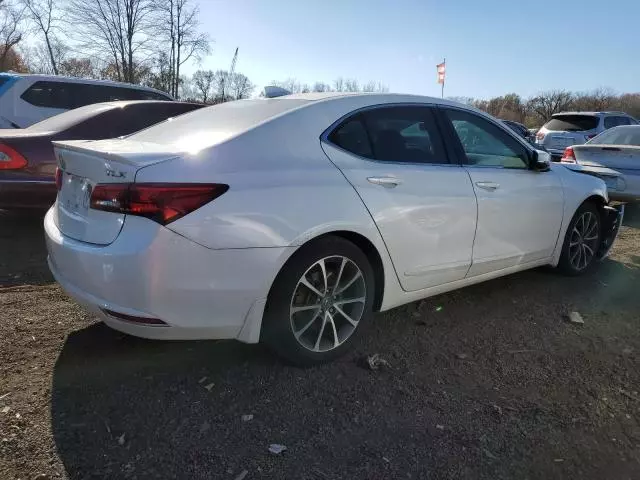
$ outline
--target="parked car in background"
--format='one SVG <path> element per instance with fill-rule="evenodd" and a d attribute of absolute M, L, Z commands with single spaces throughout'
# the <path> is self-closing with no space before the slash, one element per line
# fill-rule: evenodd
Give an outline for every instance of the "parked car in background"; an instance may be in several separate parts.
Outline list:
<path fill-rule="evenodd" d="M 610 198 L 614 200 L 636 202 L 640 201 L 640 125 L 630 125 L 614 127 L 598 135 L 583 145 L 578 145 L 566 148 L 561 161 L 570 168 L 579 171 L 602 178 L 607 185 Z"/>
<path fill-rule="evenodd" d="M 507 120 L 500 120 L 505 124 L 523 138 L 528 141 L 532 139 L 526 126 L 518 122 Z"/>
<path fill-rule="evenodd" d="M 638 122 L 632 117 L 622 112 L 567 112 L 553 115 L 549 121 L 542 126 L 536 135 L 536 142 L 546 147 L 548 152 L 553 156 L 555 161 L 559 161 L 566 147 L 583 144 L 605 130 L 620 125 L 634 125 Z"/>
<path fill-rule="evenodd" d="M 35 123 L 68 110 L 95 103 L 120 100 L 174 100 L 168 94 L 148 87 L 117 82 L 66 77 L 51 75 L 37 75 L 6 73 L 0 73 L 0 128 L 25 128 Z"/>
<path fill-rule="evenodd" d="M 502 123 L 481 111 L 446 100 L 411 95 L 311 93 L 228 102 L 193 112 L 122 139 L 88 142 L 54 142 L 59 170 L 59 197 L 44 219 L 51 272 L 65 290 L 112 327 L 135 336 L 159 339 L 233 338 L 250 343 L 263 341 L 288 360 L 305 365 L 328 361 L 345 352 L 373 311 L 381 311 L 429 296 L 548 263 L 573 276 L 585 272 L 610 250 L 622 213 L 608 206 L 605 184 L 598 178 L 577 174 L 549 161 L 549 155 L 538 151 Z"/>
<path fill-rule="evenodd" d="M 0 129 L 0 208 L 8 209 L 19 208 L 47 208 L 54 203 L 56 196 L 55 176 L 56 164 L 52 141 L 77 139 L 90 140 L 111 138 L 129 134 L 165 120 L 199 108 L 204 105 L 190 103 L 159 101 L 123 101 L 89 105 L 49 118 L 24 129 Z"/>

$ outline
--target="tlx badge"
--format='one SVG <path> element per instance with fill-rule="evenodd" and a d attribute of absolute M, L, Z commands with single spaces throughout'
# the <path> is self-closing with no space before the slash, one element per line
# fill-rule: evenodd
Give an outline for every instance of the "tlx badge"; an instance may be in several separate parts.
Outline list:
<path fill-rule="evenodd" d="M 105 164 L 106 170 L 106 176 L 110 177 L 121 178 L 126 178 L 126 172 L 125 172 L 112 168 L 110 164 L 106 163 L 108 164 Z"/>

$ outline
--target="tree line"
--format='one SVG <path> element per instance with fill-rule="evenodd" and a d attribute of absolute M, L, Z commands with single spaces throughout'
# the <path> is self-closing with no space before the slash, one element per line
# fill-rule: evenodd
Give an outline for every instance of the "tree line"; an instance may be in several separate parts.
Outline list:
<path fill-rule="evenodd" d="M 570 111 L 622 111 L 640 120 L 640 93 L 632 93 L 618 94 L 609 88 L 599 88 L 588 92 L 572 92 L 564 90 L 554 90 L 543 92 L 526 99 L 515 93 L 511 93 L 486 100 L 467 97 L 449 97 L 450 99 L 473 106 L 501 119 L 516 121 L 524 124 L 528 127 L 539 127 L 543 124 L 555 113 Z"/>
<path fill-rule="evenodd" d="M 232 67 L 228 70 L 198 70 L 191 77 L 182 73 L 187 62 L 198 63 L 212 52 L 212 39 L 200 29 L 199 8 L 194 0 L 0 0 L 0 71 L 53 74 L 84 78 L 105 79 L 144 85 L 164 91 L 176 98 L 207 103 L 217 103 L 230 100 L 247 98 L 253 94 L 255 87 L 248 77 Z M 359 85 L 356 80 L 338 78 L 331 84 L 316 81 L 313 85 L 301 84 L 292 78 L 274 84 L 287 85 L 295 92 L 318 91 L 387 91 L 386 87 L 376 82 Z"/>

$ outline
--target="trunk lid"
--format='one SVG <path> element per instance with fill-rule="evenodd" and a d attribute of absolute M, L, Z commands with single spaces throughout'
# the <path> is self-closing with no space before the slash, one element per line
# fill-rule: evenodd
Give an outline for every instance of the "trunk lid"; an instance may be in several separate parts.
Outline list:
<path fill-rule="evenodd" d="M 89 209 L 91 194 L 97 183 L 133 183 L 137 171 L 146 166 L 169 160 L 178 156 L 179 152 L 163 145 L 117 139 L 98 141 L 71 141 L 53 142 L 56 159 L 59 167 L 62 171 L 61 185 L 54 208 L 54 220 L 57 226 L 64 235 L 79 241 L 101 245 L 109 244 L 118 237 L 126 215 Z"/>
<path fill-rule="evenodd" d="M 603 145 L 587 144 L 574 147 L 574 153 L 577 163 L 587 166 L 602 167 L 623 170 L 640 170 L 640 146 L 618 145 Z"/>

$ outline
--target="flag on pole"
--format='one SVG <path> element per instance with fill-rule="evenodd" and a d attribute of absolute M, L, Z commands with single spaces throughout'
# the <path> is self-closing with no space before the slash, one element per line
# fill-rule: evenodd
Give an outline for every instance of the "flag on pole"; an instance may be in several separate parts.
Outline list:
<path fill-rule="evenodd" d="M 437 83 L 440 84 L 444 85 L 445 81 L 446 63 L 447 62 L 443 62 L 437 65 Z"/>

